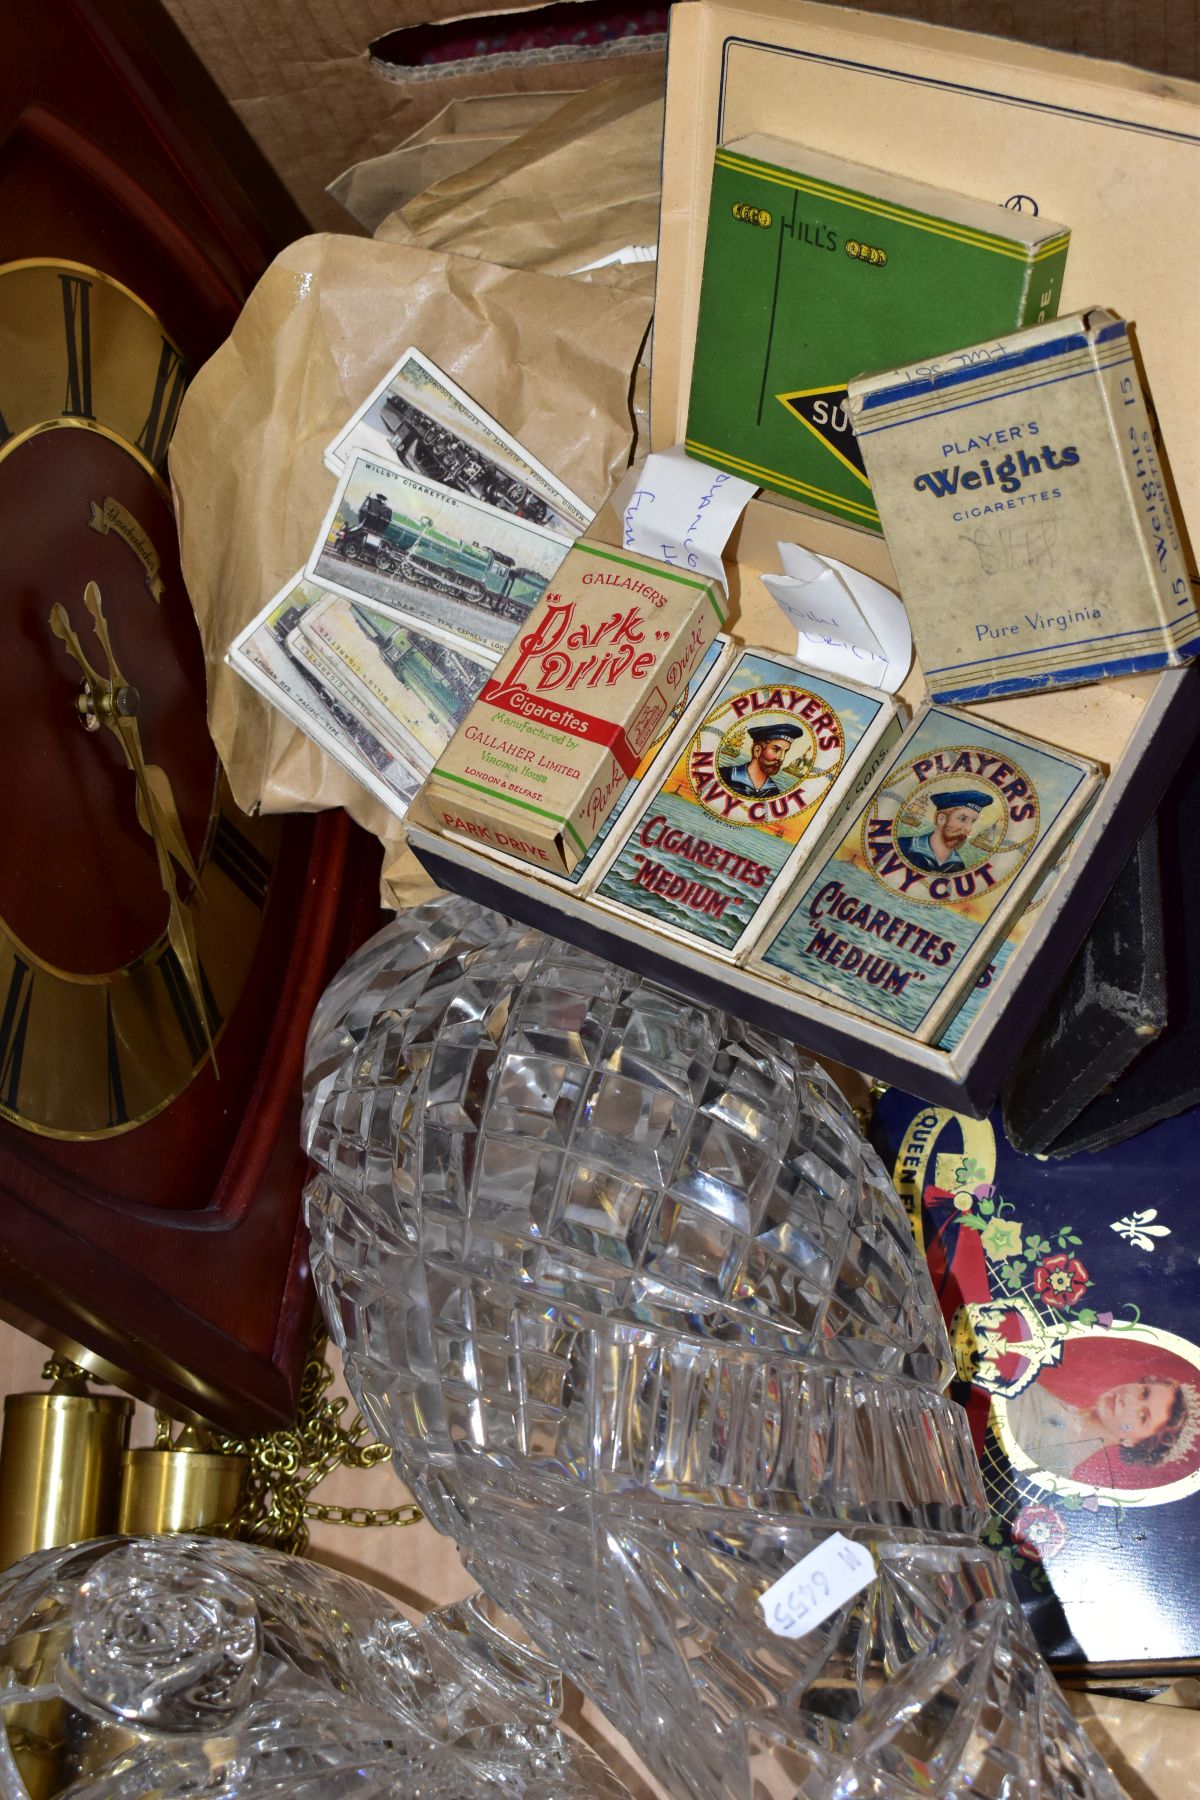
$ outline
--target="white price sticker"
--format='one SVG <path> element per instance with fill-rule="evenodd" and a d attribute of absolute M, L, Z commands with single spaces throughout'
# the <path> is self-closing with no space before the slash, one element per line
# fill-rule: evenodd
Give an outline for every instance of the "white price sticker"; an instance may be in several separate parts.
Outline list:
<path fill-rule="evenodd" d="M 873 1580 L 877 1569 L 870 1549 L 835 1532 L 782 1576 L 757 1599 L 767 1625 L 774 1634 L 791 1639 L 800 1638 L 818 1626 Z"/>

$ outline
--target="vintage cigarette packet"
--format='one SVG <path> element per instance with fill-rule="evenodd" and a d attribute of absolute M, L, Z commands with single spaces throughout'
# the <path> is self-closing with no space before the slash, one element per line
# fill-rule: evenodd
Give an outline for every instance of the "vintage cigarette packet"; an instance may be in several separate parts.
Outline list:
<path fill-rule="evenodd" d="M 1200 621 L 1127 326 L 1113 313 L 1096 308 L 964 351 L 851 383 L 850 409 L 931 693 L 935 699 L 964 702 L 1173 666 L 1200 652 Z"/>
<path fill-rule="evenodd" d="M 540 596 L 571 543 L 566 537 L 421 478 L 360 456 L 351 460 L 338 487 L 307 566 L 309 578 L 428 633 L 456 642 L 466 641 L 496 653 L 505 647 Z"/>
<path fill-rule="evenodd" d="M 452 830 L 537 867 L 567 875 L 582 860 L 725 620 L 726 597 L 720 585 L 583 539 L 572 548 L 523 628 L 500 662 L 419 796 L 420 816 L 437 831 Z"/>
<path fill-rule="evenodd" d="M 946 1020 L 937 1041 L 941 1049 L 952 1050 L 956 1048 L 979 1013 L 995 993 L 1010 961 L 1017 955 L 1072 857 L 1094 801 L 1094 796 L 1078 818 L 1066 843 L 1040 877 L 1027 902 L 1006 927 L 1004 934 L 991 950 L 990 958 L 955 1010 Z"/>
<path fill-rule="evenodd" d="M 708 648 L 680 696 L 642 757 L 582 860 L 567 875 L 557 875 L 543 868 L 538 870 L 538 878 L 550 886 L 579 895 L 586 893 L 606 868 L 618 839 L 617 826 L 629 804 L 644 791 L 643 784 L 652 785 L 668 768 L 683 738 L 688 734 L 693 712 L 704 707 L 733 653 L 731 641 L 720 633 Z M 476 852 L 510 868 L 529 874 L 529 867 L 514 858 L 477 841 L 460 838 Z M 449 831 L 442 834 L 453 839 L 458 835 Z"/>
<path fill-rule="evenodd" d="M 979 341 L 1056 314 L 1068 247 L 1068 229 L 1043 217 L 954 193 L 768 136 L 754 135 L 725 144 L 715 155 L 686 437 L 687 452 L 850 524 L 879 531 L 878 513 L 846 410 L 847 384 L 853 376 Z"/>
<path fill-rule="evenodd" d="M 930 704 L 918 716 L 837 846 L 804 876 L 749 963 L 757 972 L 905 1030 L 921 1041 L 935 1041 L 1070 833 L 1102 779 L 1096 765 L 1023 735 L 1004 731 L 968 714 Z"/>
<path fill-rule="evenodd" d="M 700 716 L 691 715 L 691 729 L 662 780 L 638 806 L 619 851 L 594 893 L 596 903 L 640 918 L 670 936 L 701 943 L 725 960 L 748 948 L 828 825 L 867 784 L 901 734 L 900 716 L 891 697 L 805 668 L 790 658 L 746 648 L 739 653 Z"/>

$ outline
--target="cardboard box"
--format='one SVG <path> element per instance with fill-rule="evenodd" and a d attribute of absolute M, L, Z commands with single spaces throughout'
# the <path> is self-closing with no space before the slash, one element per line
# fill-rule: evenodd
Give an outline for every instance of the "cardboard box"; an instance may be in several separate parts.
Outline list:
<path fill-rule="evenodd" d="M 1152 81 L 1136 70 L 911 23 L 778 0 L 740 6 L 699 0 L 672 19 L 652 412 L 653 441 L 667 445 L 685 429 L 713 147 L 752 129 L 786 136 L 802 116 L 806 139 L 825 150 L 934 183 L 948 180 L 962 193 L 1028 204 L 1069 226 L 1072 235 L 1060 313 L 1093 304 L 1097 296 L 1134 324 L 1185 518 L 1200 516 L 1200 371 L 1184 321 L 1193 317 L 1200 231 L 1195 182 L 1200 159 L 1200 90 L 1190 83 Z M 1109 778 L 1030 929 L 952 1052 L 846 1033 L 833 1053 L 927 1095 L 980 1109 L 999 1081 L 1093 917 L 1195 726 L 1200 690 L 1195 670 L 1124 679 L 1062 693 L 991 701 L 978 715 L 1100 762 Z M 738 639 L 766 642 L 775 616 L 758 575 L 776 567 L 775 543 L 788 536 L 895 583 L 887 549 L 857 531 L 804 515 L 787 501 L 754 500 L 730 548 L 739 568 L 728 629 Z M 813 1044 L 830 1023 L 797 1007 L 791 1034 Z M 914 705 L 924 698 L 925 682 L 916 667 L 901 692 Z"/>
<path fill-rule="evenodd" d="M 1030 204 L 1072 228 L 1062 312 L 1103 301 L 1135 323 L 1185 517 L 1200 517 L 1200 373 L 1193 351 L 1194 271 L 1200 258 L 1200 213 L 1193 184 L 1200 161 L 1200 92 L 1195 86 L 998 40 L 789 0 L 740 5 L 695 0 L 672 14 L 652 413 L 654 442 L 664 448 L 684 436 L 713 156 L 717 143 L 757 129 L 786 137 L 802 116 L 806 139 L 828 151 L 936 184 L 948 178 L 963 193 Z M 595 949 L 889 1082 L 978 1116 L 986 1109 L 1152 810 L 1200 714 L 1200 676 L 1186 669 L 987 703 L 978 715 L 1100 762 L 1109 778 L 1030 929 L 983 996 L 953 1050 L 920 1044 L 875 1022 L 854 1020 L 748 973 L 720 968 L 687 945 L 670 948 L 623 919 L 611 929 L 596 909 L 508 871 L 499 882 L 466 854 L 413 834 L 413 842 L 438 879 Z M 792 651 L 795 643 L 760 577 L 778 567 L 777 542 L 795 540 L 894 585 L 894 568 L 881 541 L 778 500 L 753 500 L 730 544 L 731 633 L 737 640 Z M 902 694 L 914 706 L 925 698 L 925 683 L 915 667 Z"/>

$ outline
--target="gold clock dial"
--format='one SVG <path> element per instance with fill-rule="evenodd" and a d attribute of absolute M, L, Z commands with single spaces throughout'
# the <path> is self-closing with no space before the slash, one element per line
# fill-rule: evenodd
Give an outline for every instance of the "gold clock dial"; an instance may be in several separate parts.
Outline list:
<path fill-rule="evenodd" d="M 0 366 L 3 370 L 3 398 L 0 404 L 0 443 L 28 432 L 60 426 L 65 422 L 102 425 L 160 472 L 165 467 L 167 450 L 188 377 L 182 354 L 153 312 L 124 285 L 79 263 L 26 260 L 0 266 Z"/>
<path fill-rule="evenodd" d="M 163 1110 L 200 1073 L 238 1001 L 254 962 L 280 839 L 278 821 L 248 819 L 237 810 L 206 730 L 204 656 L 178 568 L 174 523 L 162 470 L 188 374 L 180 351 L 153 312 L 124 285 L 77 263 L 28 260 L 0 267 L 0 538 L 7 552 L 0 613 L 7 642 L 0 673 L 0 842 L 0 1116 L 36 1133 L 70 1139 L 107 1137 L 130 1130 Z M 73 635 L 83 660 L 107 672 L 106 649 L 120 664 L 121 680 L 90 688 L 66 643 Z M 90 616 L 82 597 L 94 582 L 104 606 Z"/>

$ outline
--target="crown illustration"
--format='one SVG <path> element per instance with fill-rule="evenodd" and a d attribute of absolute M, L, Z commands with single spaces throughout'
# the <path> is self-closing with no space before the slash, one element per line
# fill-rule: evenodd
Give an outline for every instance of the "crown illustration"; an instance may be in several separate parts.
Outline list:
<path fill-rule="evenodd" d="M 1031 1385 L 1043 1368 L 1060 1363 L 1068 1328 L 1058 1320 L 1047 1322 L 1033 1301 L 1022 1295 L 980 1303 L 970 1302 L 961 1304 L 950 1321 L 949 1335 L 958 1378 L 983 1388 L 1001 1398 L 1014 1398 Z M 1001 1375 L 1001 1365 L 1008 1358 L 1018 1364 L 1011 1377 Z M 1010 1335 L 1005 1326 L 1017 1325 L 1017 1335 Z"/>

